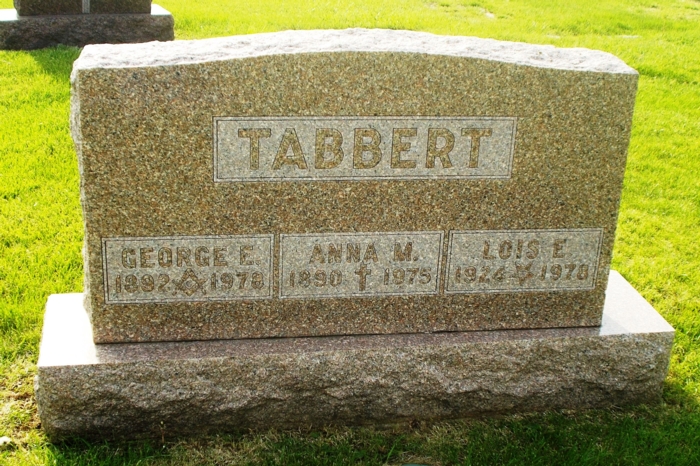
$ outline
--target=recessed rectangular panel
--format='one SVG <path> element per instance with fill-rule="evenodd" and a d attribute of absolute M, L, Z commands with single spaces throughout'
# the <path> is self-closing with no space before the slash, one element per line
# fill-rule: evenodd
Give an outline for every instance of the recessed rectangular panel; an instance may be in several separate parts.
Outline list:
<path fill-rule="evenodd" d="M 516 128 L 516 118 L 470 118 L 416 117 L 337 117 L 214 118 L 214 180 L 219 182 L 236 181 L 335 180 L 391 179 L 482 179 L 510 177 Z"/>
<path fill-rule="evenodd" d="M 295 235 L 281 235 L 280 283 L 280 298 L 306 298 L 399 295 L 438 294 L 440 263 L 443 233 L 438 232 L 315 234 Z"/>
<path fill-rule="evenodd" d="M 143 302 L 220 301 L 269 298 L 271 294 L 272 256 L 273 235 L 253 235 L 249 236 L 207 236 L 128 238 L 103 238 L 103 255 L 105 298 L 106 304 L 138 303 Z"/>
<path fill-rule="evenodd" d="M 602 237 L 602 229 L 564 229 L 558 230 L 455 231 L 450 233 L 446 287 L 446 293 L 464 293 L 587 290 L 595 287 Z"/>

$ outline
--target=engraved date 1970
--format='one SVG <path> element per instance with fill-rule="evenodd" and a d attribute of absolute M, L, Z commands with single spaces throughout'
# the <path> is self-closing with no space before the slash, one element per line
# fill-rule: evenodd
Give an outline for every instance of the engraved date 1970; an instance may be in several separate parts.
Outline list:
<path fill-rule="evenodd" d="M 541 290 L 591 289 L 594 285 L 602 233 L 601 229 L 581 229 L 577 230 L 542 230 L 453 232 L 451 236 L 447 283 L 447 292 L 487 292 Z"/>

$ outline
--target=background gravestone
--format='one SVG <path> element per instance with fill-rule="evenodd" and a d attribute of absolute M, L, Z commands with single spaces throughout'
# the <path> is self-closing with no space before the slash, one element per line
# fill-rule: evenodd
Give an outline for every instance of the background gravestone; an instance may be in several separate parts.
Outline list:
<path fill-rule="evenodd" d="M 636 72 L 608 53 L 400 31 L 294 31 L 198 41 L 86 47 L 73 68 L 71 125 L 80 167 L 85 231 L 85 294 L 51 296 L 47 305 L 36 390 L 42 425 L 52 437 L 156 435 L 254 427 L 378 423 L 409 419 L 437 419 L 498 412 L 612 406 L 658 400 L 669 362 L 674 331 L 620 275 L 609 270 L 637 81 Z"/>
<path fill-rule="evenodd" d="M 150 0 L 14 0 L 15 9 L 0 10 L 0 49 L 33 49 L 54 46 L 60 44 L 81 47 L 88 44 L 105 43 L 123 43 L 174 40 L 174 22 L 171 14 L 158 5 L 151 5 Z"/>

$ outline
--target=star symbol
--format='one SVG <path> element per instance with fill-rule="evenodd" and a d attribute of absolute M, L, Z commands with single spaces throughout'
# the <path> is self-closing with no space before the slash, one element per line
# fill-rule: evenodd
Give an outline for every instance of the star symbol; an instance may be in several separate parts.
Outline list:
<path fill-rule="evenodd" d="M 535 276 L 531 271 L 532 262 L 525 266 L 517 262 L 516 263 L 516 272 L 519 283 L 521 285 L 529 279 Z"/>

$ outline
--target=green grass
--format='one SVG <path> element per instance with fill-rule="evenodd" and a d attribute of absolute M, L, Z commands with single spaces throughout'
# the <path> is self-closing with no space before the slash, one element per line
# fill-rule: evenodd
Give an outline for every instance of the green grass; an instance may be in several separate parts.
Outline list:
<path fill-rule="evenodd" d="M 432 464 L 700 464 L 700 178 L 700 0 L 611 0 L 606 2 L 530 0 L 459 1 L 455 0 L 317 0 L 206 1 L 158 0 L 175 15 L 178 40 L 291 29 L 363 27 L 399 28 L 606 50 L 621 57 L 641 74 L 613 264 L 664 316 L 678 331 L 662 405 L 580 413 L 547 413 L 448 423 L 401 425 L 388 428 L 336 429 L 317 432 L 260 432 L 241 435 L 119 444 L 49 444 L 40 429 L 32 394 L 43 308 L 48 294 L 82 290 L 81 229 L 77 163 L 68 130 L 70 68 L 80 50 L 66 47 L 33 52 L 0 52 L 0 434 L 13 438 L 14 447 L 0 451 L 0 464 L 398 464 L 412 462 Z M 0 0 L 0 8 L 11 8 L 12 0 Z"/>

